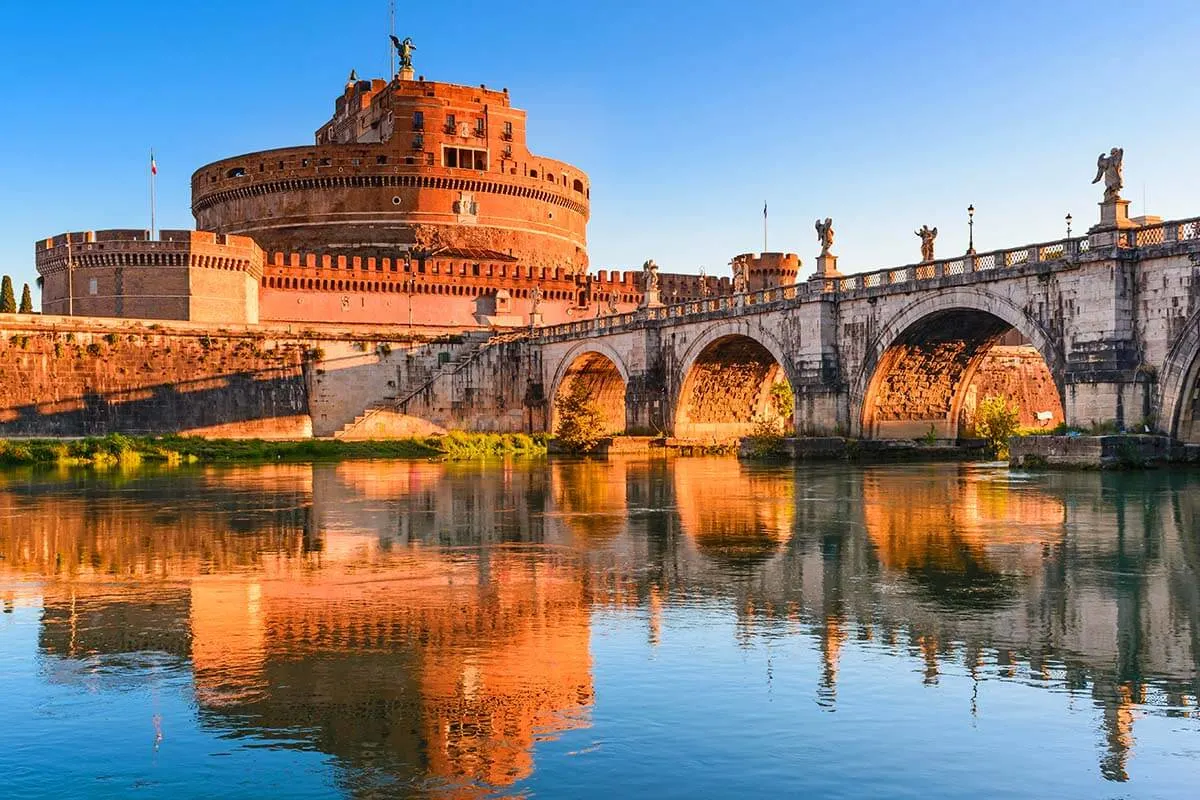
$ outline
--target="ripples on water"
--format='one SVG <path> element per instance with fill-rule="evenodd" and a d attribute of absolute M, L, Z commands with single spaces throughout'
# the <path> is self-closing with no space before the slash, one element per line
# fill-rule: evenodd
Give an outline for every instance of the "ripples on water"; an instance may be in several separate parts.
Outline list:
<path fill-rule="evenodd" d="M 1190 475 L 1014 474 L 1003 469 L 956 466 L 750 468 L 726 459 L 474 465 L 360 463 L 127 473 L 0 473 L 0 797 L 359 797 L 594 796 L 1193 797 L 1200 778 L 1197 654 L 1200 643 L 1200 480 Z"/>

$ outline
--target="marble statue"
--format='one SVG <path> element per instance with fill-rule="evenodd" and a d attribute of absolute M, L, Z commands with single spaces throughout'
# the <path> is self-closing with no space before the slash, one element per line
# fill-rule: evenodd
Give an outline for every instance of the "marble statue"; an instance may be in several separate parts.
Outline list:
<path fill-rule="evenodd" d="M 1103 178 L 1105 183 L 1104 200 L 1109 201 L 1120 199 L 1120 191 L 1123 187 L 1123 175 L 1122 171 L 1123 153 L 1123 148 L 1113 147 L 1107 155 L 1102 153 L 1098 158 L 1096 175 L 1092 182 L 1093 184 L 1097 183 Z"/>
<path fill-rule="evenodd" d="M 748 265 L 744 259 L 738 258 L 730 262 L 733 268 L 733 290 L 734 294 L 743 294 L 747 292 L 749 287 L 748 283 Z"/>
<path fill-rule="evenodd" d="M 657 292 L 659 289 L 659 281 L 658 268 L 652 258 L 643 263 L 643 270 L 644 290 L 646 293 Z"/>
<path fill-rule="evenodd" d="M 922 262 L 932 262 L 934 259 L 934 241 L 938 233 L 937 227 L 929 228 L 929 225 L 923 225 L 921 229 L 914 232 L 921 240 L 921 250 Z"/>
<path fill-rule="evenodd" d="M 820 219 L 816 220 L 815 228 L 817 233 L 818 239 L 822 249 L 820 255 L 825 256 L 830 254 L 830 249 L 834 241 L 834 232 L 832 224 L 832 219 L 827 217 L 823 223 Z"/>

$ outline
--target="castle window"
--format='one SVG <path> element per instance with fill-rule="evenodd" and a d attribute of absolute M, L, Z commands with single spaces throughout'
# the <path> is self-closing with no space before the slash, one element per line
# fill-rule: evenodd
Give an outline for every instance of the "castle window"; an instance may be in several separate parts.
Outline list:
<path fill-rule="evenodd" d="M 88 284 L 88 294 L 93 296 L 98 294 L 98 280 L 95 278 L 90 278 Z"/>
<path fill-rule="evenodd" d="M 456 130 L 456 118 L 454 114 L 447 114 L 446 116 L 444 129 L 446 133 L 454 134 Z"/>
<path fill-rule="evenodd" d="M 502 138 L 507 141 L 511 141 L 513 137 L 513 125 L 511 121 L 504 121 Z"/>
<path fill-rule="evenodd" d="M 584 187 L 582 181 L 578 179 L 576 179 L 573 184 L 573 190 L 579 193 L 584 193 Z"/>
<path fill-rule="evenodd" d="M 424 129 L 424 116 L 423 111 L 417 111 L 413 112 L 413 130 L 419 131 Z"/>
<path fill-rule="evenodd" d="M 475 126 L 475 135 L 478 137 L 483 137 L 485 134 L 485 120 L 482 118 L 477 118 Z"/>
<path fill-rule="evenodd" d="M 227 179 L 228 178 L 244 177 L 246 174 L 245 168 L 240 166 L 229 169 L 226 174 Z"/>
<path fill-rule="evenodd" d="M 415 160 L 414 158 L 410 156 L 405 158 L 405 164 L 407 165 L 411 165 L 415 164 Z"/>
<path fill-rule="evenodd" d="M 305 158 L 301 160 L 301 167 L 308 167 L 309 165 L 309 159 Z"/>
<path fill-rule="evenodd" d="M 386 155 L 376 156 L 376 163 L 382 165 L 387 164 L 388 158 Z"/>
<path fill-rule="evenodd" d="M 534 178 L 536 179 L 538 176 L 538 172 L 535 170 L 530 170 L 529 173 L 529 177 Z"/>
<path fill-rule="evenodd" d="M 418 134 L 413 137 L 413 142 L 412 146 L 414 150 L 424 150 L 424 139 L 423 134 Z"/>
<path fill-rule="evenodd" d="M 331 158 L 327 157 L 320 158 L 320 166 L 331 166 Z"/>

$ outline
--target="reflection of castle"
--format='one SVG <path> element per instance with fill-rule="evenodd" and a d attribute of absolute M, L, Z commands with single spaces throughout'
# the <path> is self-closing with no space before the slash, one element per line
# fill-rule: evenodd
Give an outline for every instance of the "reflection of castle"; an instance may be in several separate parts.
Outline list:
<path fill-rule="evenodd" d="M 276 467 L 135 478 L 136 493 L 115 492 L 101 479 L 56 495 L 56 484 L 0 486 L 0 517 L 15 522 L 0 531 L 0 582 L 20 579 L 6 601 L 43 603 L 40 650 L 56 658 L 152 650 L 190 659 L 204 721 L 224 729 L 264 737 L 301 737 L 337 757 L 352 781 L 383 774 L 408 783 L 424 776 L 453 787 L 505 786 L 530 774 L 536 737 L 584 725 L 593 694 L 589 648 L 590 613 L 597 606 L 644 609 L 651 644 L 673 635 L 661 616 L 682 599 L 722 600 L 738 616 L 739 640 L 750 642 L 757 633 L 807 632 L 822 657 L 813 677 L 819 703 L 835 708 L 842 664 L 858 639 L 897 657 L 921 659 L 926 683 L 951 669 L 977 676 L 981 669 L 1091 696 L 1103 719 L 1101 774 L 1115 781 L 1127 776 L 1137 715 L 1160 705 L 1187 707 L 1195 702 L 1200 605 L 1194 493 L 1164 477 L 1106 492 L 1109 475 L 1060 475 L 1025 488 L 994 473 L 953 466 L 804 471 L 744 469 L 732 461 L 672 461 L 614 461 L 604 470 L 573 464 L 495 469 L 419 463 Z"/>
<path fill-rule="evenodd" d="M 245 735 L 306 737 L 346 762 L 352 783 L 381 772 L 400 782 L 444 785 L 470 794 L 517 781 L 531 774 L 534 740 L 583 725 L 592 699 L 588 615 L 583 582 L 571 563 L 503 549 L 471 554 L 416 546 L 402 554 L 389 553 L 388 542 L 360 531 L 340 530 L 356 513 L 353 507 L 338 521 L 336 496 L 316 513 L 334 524 L 314 536 L 297 524 L 283 536 L 264 536 L 257 529 L 230 536 L 230 523 L 250 518 L 249 507 L 270 508 L 276 505 L 258 494 L 266 484 L 282 494 L 322 497 L 334 468 L 268 467 L 266 481 L 240 472 L 206 472 L 195 480 L 198 487 L 224 482 L 229 493 L 224 507 L 189 508 L 177 536 L 178 517 L 156 518 L 161 499 L 142 491 L 145 502 L 100 503 L 103 534 L 94 537 L 88 523 L 97 515 L 78 497 L 59 498 L 53 513 L 20 515 L 21 525 L 0 536 L 6 570 L 45 581 L 24 591 L 39 594 L 44 606 L 41 650 L 64 658 L 155 650 L 190 660 L 203 720 Z M 3 490 L 0 512 L 35 500 Z M 375 486 L 395 465 L 365 473 L 365 483 Z M 268 531 L 276 525 L 269 515 L 256 519 Z M 425 490 L 438 484 L 424 471 Z M 304 540 L 320 543 L 306 552 Z"/>

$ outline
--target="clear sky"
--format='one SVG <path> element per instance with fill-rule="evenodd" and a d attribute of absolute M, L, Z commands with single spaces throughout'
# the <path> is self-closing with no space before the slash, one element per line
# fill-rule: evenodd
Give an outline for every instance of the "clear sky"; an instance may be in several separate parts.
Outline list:
<path fill-rule="evenodd" d="M 919 256 L 918 226 L 937 226 L 939 257 L 966 249 L 966 205 L 975 205 L 978 250 L 1060 238 L 1068 210 L 1079 233 L 1098 219 L 1099 188 L 1090 185 L 1098 153 L 1122 145 L 1131 215 L 1200 216 L 1200 2 L 1176 2 L 708 2 L 461 2 L 398 3 L 397 33 L 414 37 L 416 70 L 431 79 L 510 88 L 515 105 L 528 110 L 531 149 L 584 168 L 592 180 L 591 260 L 594 268 L 631 267 L 652 256 L 666 271 L 724 273 L 730 255 L 762 249 L 762 205 L 769 203 L 770 249 L 799 252 L 809 272 L 818 249 L 813 219 L 833 216 L 843 272 L 915 262 Z M 159 227 L 190 227 L 189 181 L 192 170 L 212 160 L 253 150 L 310 143 L 353 67 L 363 78 L 387 73 L 387 1 L 232 0 L 6 3 L 0 33 L 0 86 L 9 122 L 0 129 L 0 271 L 33 283 L 33 240 L 68 230 L 148 226 L 148 149 L 158 152 Z"/>

